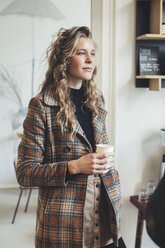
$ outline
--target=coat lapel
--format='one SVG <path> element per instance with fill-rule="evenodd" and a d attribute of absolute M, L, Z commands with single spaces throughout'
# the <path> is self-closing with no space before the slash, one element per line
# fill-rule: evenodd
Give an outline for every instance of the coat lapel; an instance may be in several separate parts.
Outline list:
<path fill-rule="evenodd" d="M 93 121 L 92 119 L 93 127 L 93 132 L 95 143 L 95 144 L 99 144 L 101 142 L 102 134 L 103 136 L 103 131 L 105 124 L 105 120 L 107 113 L 108 112 L 104 109 L 98 106 L 98 114 L 95 118 L 93 115 Z"/>
<path fill-rule="evenodd" d="M 96 144 L 100 143 L 102 138 L 103 133 L 103 129 L 105 125 L 105 120 L 107 113 L 108 112 L 104 109 L 98 106 L 98 114 L 95 118 L 94 113 L 92 116 L 93 132 L 93 138 Z M 87 138 L 83 130 L 76 117 L 76 116 L 74 117 L 76 128 L 76 130 L 75 130 L 78 135 L 81 136 L 90 148 L 92 152 L 92 147 Z"/>
<path fill-rule="evenodd" d="M 75 127 L 75 131 L 76 135 L 80 137 L 86 144 L 89 148 L 92 153 L 92 149 L 93 150 L 91 145 L 88 140 L 85 134 L 85 133 L 82 128 L 75 115 L 74 117 Z"/>

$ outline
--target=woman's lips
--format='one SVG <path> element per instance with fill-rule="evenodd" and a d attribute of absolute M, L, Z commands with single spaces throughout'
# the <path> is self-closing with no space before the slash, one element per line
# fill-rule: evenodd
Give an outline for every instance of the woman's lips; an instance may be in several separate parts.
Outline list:
<path fill-rule="evenodd" d="M 92 70 L 93 72 L 93 68 L 89 67 L 84 67 L 83 70 L 91 72 Z"/>

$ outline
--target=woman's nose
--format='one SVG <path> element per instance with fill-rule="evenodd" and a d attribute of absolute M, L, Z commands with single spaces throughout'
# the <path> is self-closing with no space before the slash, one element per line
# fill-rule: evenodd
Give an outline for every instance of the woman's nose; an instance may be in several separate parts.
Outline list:
<path fill-rule="evenodd" d="M 92 57 L 89 53 L 86 58 L 86 63 L 92 63 L 93 62 Z"/>

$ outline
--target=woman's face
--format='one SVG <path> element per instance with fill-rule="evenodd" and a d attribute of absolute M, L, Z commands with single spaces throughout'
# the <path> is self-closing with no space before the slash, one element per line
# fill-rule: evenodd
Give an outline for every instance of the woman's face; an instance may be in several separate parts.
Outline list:
<path fill-rule="evenodd" d="M 82 37 L 83 38 L 79 38 L 76 48 L 75 53 L 71 56 L 69 61 L 70 61 L 68 69 L 69 73 L 69 85 L 70 87 L 79 89 L 80 88 L 82 84 L 82 80 L 90 80 L 91 78 L 96 65 L 95 47 L 94 46 L 93 42 L 91 39 Z"/>

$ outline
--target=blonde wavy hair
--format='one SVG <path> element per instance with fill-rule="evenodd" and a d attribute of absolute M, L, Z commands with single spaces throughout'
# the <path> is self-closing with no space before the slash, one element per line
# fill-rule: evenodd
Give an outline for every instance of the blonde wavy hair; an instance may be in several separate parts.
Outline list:
<path fill-rule="evenodd" d="M 74 54 L 78 40 L 78 39 L 83 37 L 92 39 L 92 35 L 88 27 L 83 26 L 81 27 L 75 27 L 68 29 L 61 28 L 57 34 L 57 37 L 55 41 L 51 43 L 47 50 L 48 65 L 48 69 L 45 76 L 45 79 L 42 84 L 40 93 L 43 93 L 48 90 L 53 90 L 55 98 L 59 103 L 60 109 L 57 114 L 56 117 L 57 124 L 61 127 L 62 131 L 65 131 L 69 124 L 73 133 L 74 131 L 74 116 L 75 108 L 72 103 L 70 99 L 70 90 L 68 86 L 68 77 L 69 75 L 67 70 L 69 62 L 70 57 Z M 97 109 L 96 105 L 100 105 L 100 103 L 96 86 L 94 79 L 96 74 L 96 67 L 90 80 L 84 80 L 83 84 L 85 95 L 86 102 L 84 103 L 93 113 L 95 117 L 97 114 Z"/>

